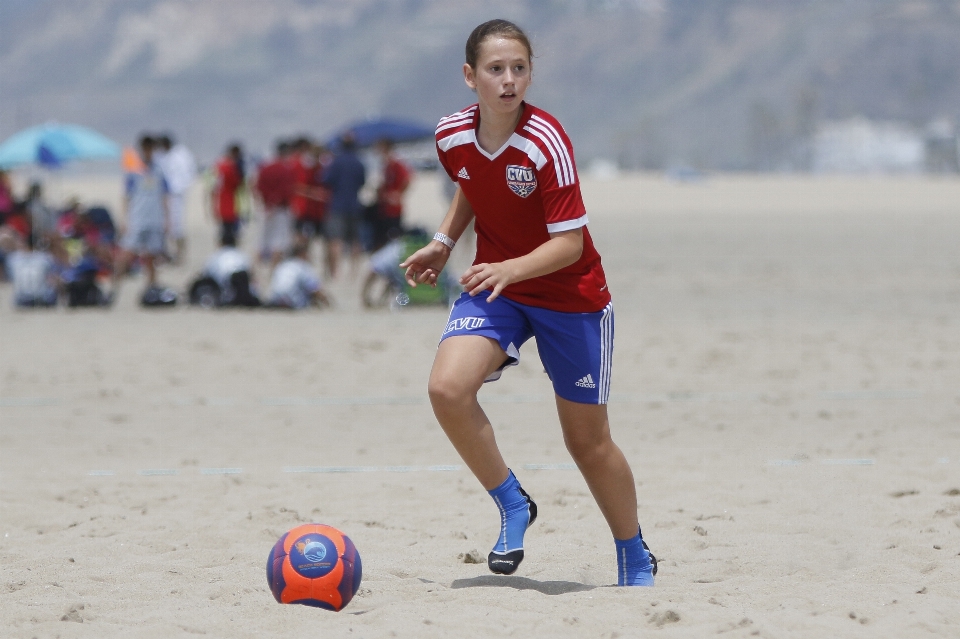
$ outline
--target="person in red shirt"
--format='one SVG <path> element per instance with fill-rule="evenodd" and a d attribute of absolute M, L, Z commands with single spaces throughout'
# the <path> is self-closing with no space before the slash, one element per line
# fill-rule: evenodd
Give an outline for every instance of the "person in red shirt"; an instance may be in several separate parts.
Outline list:
<path fill-rule="evenodd" d="M 377 223 L 375 231 L 374 249 L 381 247 L 387 242 L 398 237 L 402 232 L 403 196 L 411 182 L 412 172 L 408 166 L 395 156 L 393 142 L 387 138 L 378 142 L 377 148 L 381 156 L 383 164 L 383 178 L 377 192 Z"/>
<path fill-rule="evenodd" d="M 293 219 L 290 206 L 295 192 L 296 180 L 291 155 L 291 146 L 285 140 L 277 143 L 277 154 L 275 159 L 260 168 L 256 183 L 256 190 L 263 208 L 264 218 L 262 250 L 269 258 L 271 269 L 280 262 L 291 249 L 293 242 Z"/>
<path fill-rule="evenodd" d="M 466 290 L 452 307 L 435 359 L 427 388 L 436 417 L 455 448 L 495 502 L 501 514 L 501 533 L 487 560 L 491 572 L 511 575 L 522 562 L 524 533 L 537 517 L 537 507 L 505 462 L 496 442 L 493 429 L 476 396 L 483 382 L 497 380 L 505 368 L 518 363 L 520 345 L 534 336 L 542 363 L 553 384 L 564 440 L 614 535 L 619 585 L 653 586 L 657 563 L 640 534 L 634 476 L 624 455 L 611 438 L 606 405 L 609 396 L 613 340 L 613 307 L 599 256 L 591 241 L 571 143 L 558 120 L 523 100 L 531 81 L 531 49 L 528 38 L 514 23 L 495 19 L 477 27 L 468 38 L 463 72 L 466 85 L 477 93 L 478 103 L 440 120 L 436 133 L 438 155 L 443 168 L 459 188 L 434 240 L 404 261 L 408 285 L 435 284 L 455 244 L 472 219 L 476 223 L 477 251 L 475 262 L 459 279 Z"/>
<path fill-rule="evenodd" d="M 242 147 L 238 144 L 232 144 L 227 150 L 226 155 L 216 163 L 216 183 L 212 193 L 212 210 L 215 217 L 221 224 L 221 239 L 230 237 L 236 240 L 239 234 L 239 220 L 236 203 L 237 191 L 244 185 L 244 161 Z"/>
<path fill-rule="evenodd" d="M 311 151 L 312 145 L 309 139 L 302 137 L 293 142 L 291 146 L 292 150 L 290 162 L 294 177 L 295 188 L 291 201 L 291 211 L 293 215 L 295 226 L 299 231 L 301 220 L 305 219 L 308 206 L 308 199 L 305 189 L 311 181 L 313 171 Z"/>
<path fill-rule="evenodd" d="M 302 182 L 297 184 L 297 194 L 303 198 L 303 207 L 301 216 L 296 220 L 296 229 L 299 241 L 308 245 L 312 239 L 320 239 L 324 244 L 327 275 L 331 274 L 330 260 L 332 256 L 324 229 L 330 195 L 330 191 L 323 183 L 324 169 L 330 162 L 332 157 L 328 150 L 321 145 L 311 145 L 308 154 L 303 162 L 305 169 L 306 175 Z"/>

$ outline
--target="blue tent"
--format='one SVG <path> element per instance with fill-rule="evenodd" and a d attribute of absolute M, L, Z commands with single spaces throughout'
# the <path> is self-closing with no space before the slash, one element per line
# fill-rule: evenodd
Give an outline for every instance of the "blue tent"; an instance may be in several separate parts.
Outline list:
<path fill-rule="evenodd" d="M 425 126 L 419 123 L 409 121 L 389 119 L 382 119 L 378 120 L 368 120 L 355 123 L 343 128 L 328 141 L 328 146 L 335 150 L 340 147 L 340 138 L 347 133 L 352 133 L 359 147 L 368 147 L 376 144 L 379 140 L 388 139 L 396 143 L 416 142 L 431 139 L 434 135 L 434 128 Z"/>
<path fill-rule="evenodd" d="M 76 125 L 49 123 L 26 129 L 15 134 L 0 144 L 0 168 L 8 168 L 28 164 L 37 164 L 48 167 L 58 167 L 71 160 L 90 159 L 111 159 L 120 157 L 120 147 L 110 139 L 88 128 Z"/>

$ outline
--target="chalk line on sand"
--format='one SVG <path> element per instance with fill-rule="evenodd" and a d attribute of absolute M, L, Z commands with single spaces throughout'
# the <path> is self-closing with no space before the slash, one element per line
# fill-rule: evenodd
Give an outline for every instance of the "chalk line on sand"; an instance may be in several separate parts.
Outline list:
<path fill-rule="evenodd" d="M 689 403 L 745 402 L 767 401 L 778 398 L 776 394 L 758 392 L 714 391 L 673 391 L 662 393 L 613 393 L 610 397 L 610 403 L 645 403 L 656 402 Z M 422 395 L 405 396 L 298 396 L 264 397 L 254 401 L 265 406 L 367 406 L 390 405 L 422 405 L 427 403 L 427 398 Z M 817 396 L 820 400 L 837 401 L 873 401 L 922 399 L 925 395 L 922 391 L 911 389 L 879 389 L 875 390 L 846 390 L 820 391 Z M 180 407 L 229 407 L 245 403 L 244 398 L 228 397 L 199 397 L 170 396 L 154 398 L 153 403 L 168 404 Z M 70 403 L 70 398 L 56 397 L 2 397 L 0 401 L 0 407 L 44 407 L 64 405 Z M 516 395 L 482 394 L 480 402 L 511 404 L 553 402 L 553 395 Z"/>
<path fill-rule="evenodd" d="M 285 474 L 332 474 L 377 473 L 446 472 L 459 472 L 465 468 L 459 464 L 438 464 L 432 465 L 347 466 L 285 466 L 278 471 Z M 766 466 L 779 467 L 796 467 L 808 465 L 866 467 L 878 465 L 878 460 L 871 458 L 826 458 L 818 460 L 772 459 L 766 461 Z M 577 470 L 575 463 L 525 463 L 518 466 L 525 471 L 566 471 Z M 247 470 L 238 467 L 206 468 L 198 468 L 197 474 L 208 476 L 249 474 Z M 162 469 L 137 469 L 136 474 L 140 476 L 187 476 L 178 469 Z M 110 477 L 123 474 L 115 470 L 105 469 L 97 469 L 86 472 L 87 477 Z M 934 464 L 950 464 L 952 459 L 944 457 L 935 459 Z"/>

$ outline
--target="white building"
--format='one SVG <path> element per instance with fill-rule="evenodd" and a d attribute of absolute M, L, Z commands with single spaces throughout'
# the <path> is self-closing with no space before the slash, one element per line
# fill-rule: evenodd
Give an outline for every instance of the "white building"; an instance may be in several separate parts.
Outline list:
<path fill-rule="evenodd" d="M 919 173 L 925 169 L 926 147 L 924 135 L 910 124 L 896 122 L 875 122 L 862 117 L 841 121 L 825 122 L 820 125 L 814 138 L 812 164 L 812 171 L 826 173 L 834 172 L 847 173 Z"/>

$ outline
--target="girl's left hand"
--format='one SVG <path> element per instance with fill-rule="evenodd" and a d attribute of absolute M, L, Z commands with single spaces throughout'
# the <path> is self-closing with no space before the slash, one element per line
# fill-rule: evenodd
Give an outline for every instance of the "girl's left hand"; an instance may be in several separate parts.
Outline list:
<path fill-rule="evenodd" d="M 472 297 L 484 290 L 493 289 L 487 300 L 488 304 L 497 298 L 503 289 L 515 280 L 515 275 L 507 262 L 498 263 L 484 263 L 471 266 L 460 278 L 459 282 L 468 292 Z"/>

